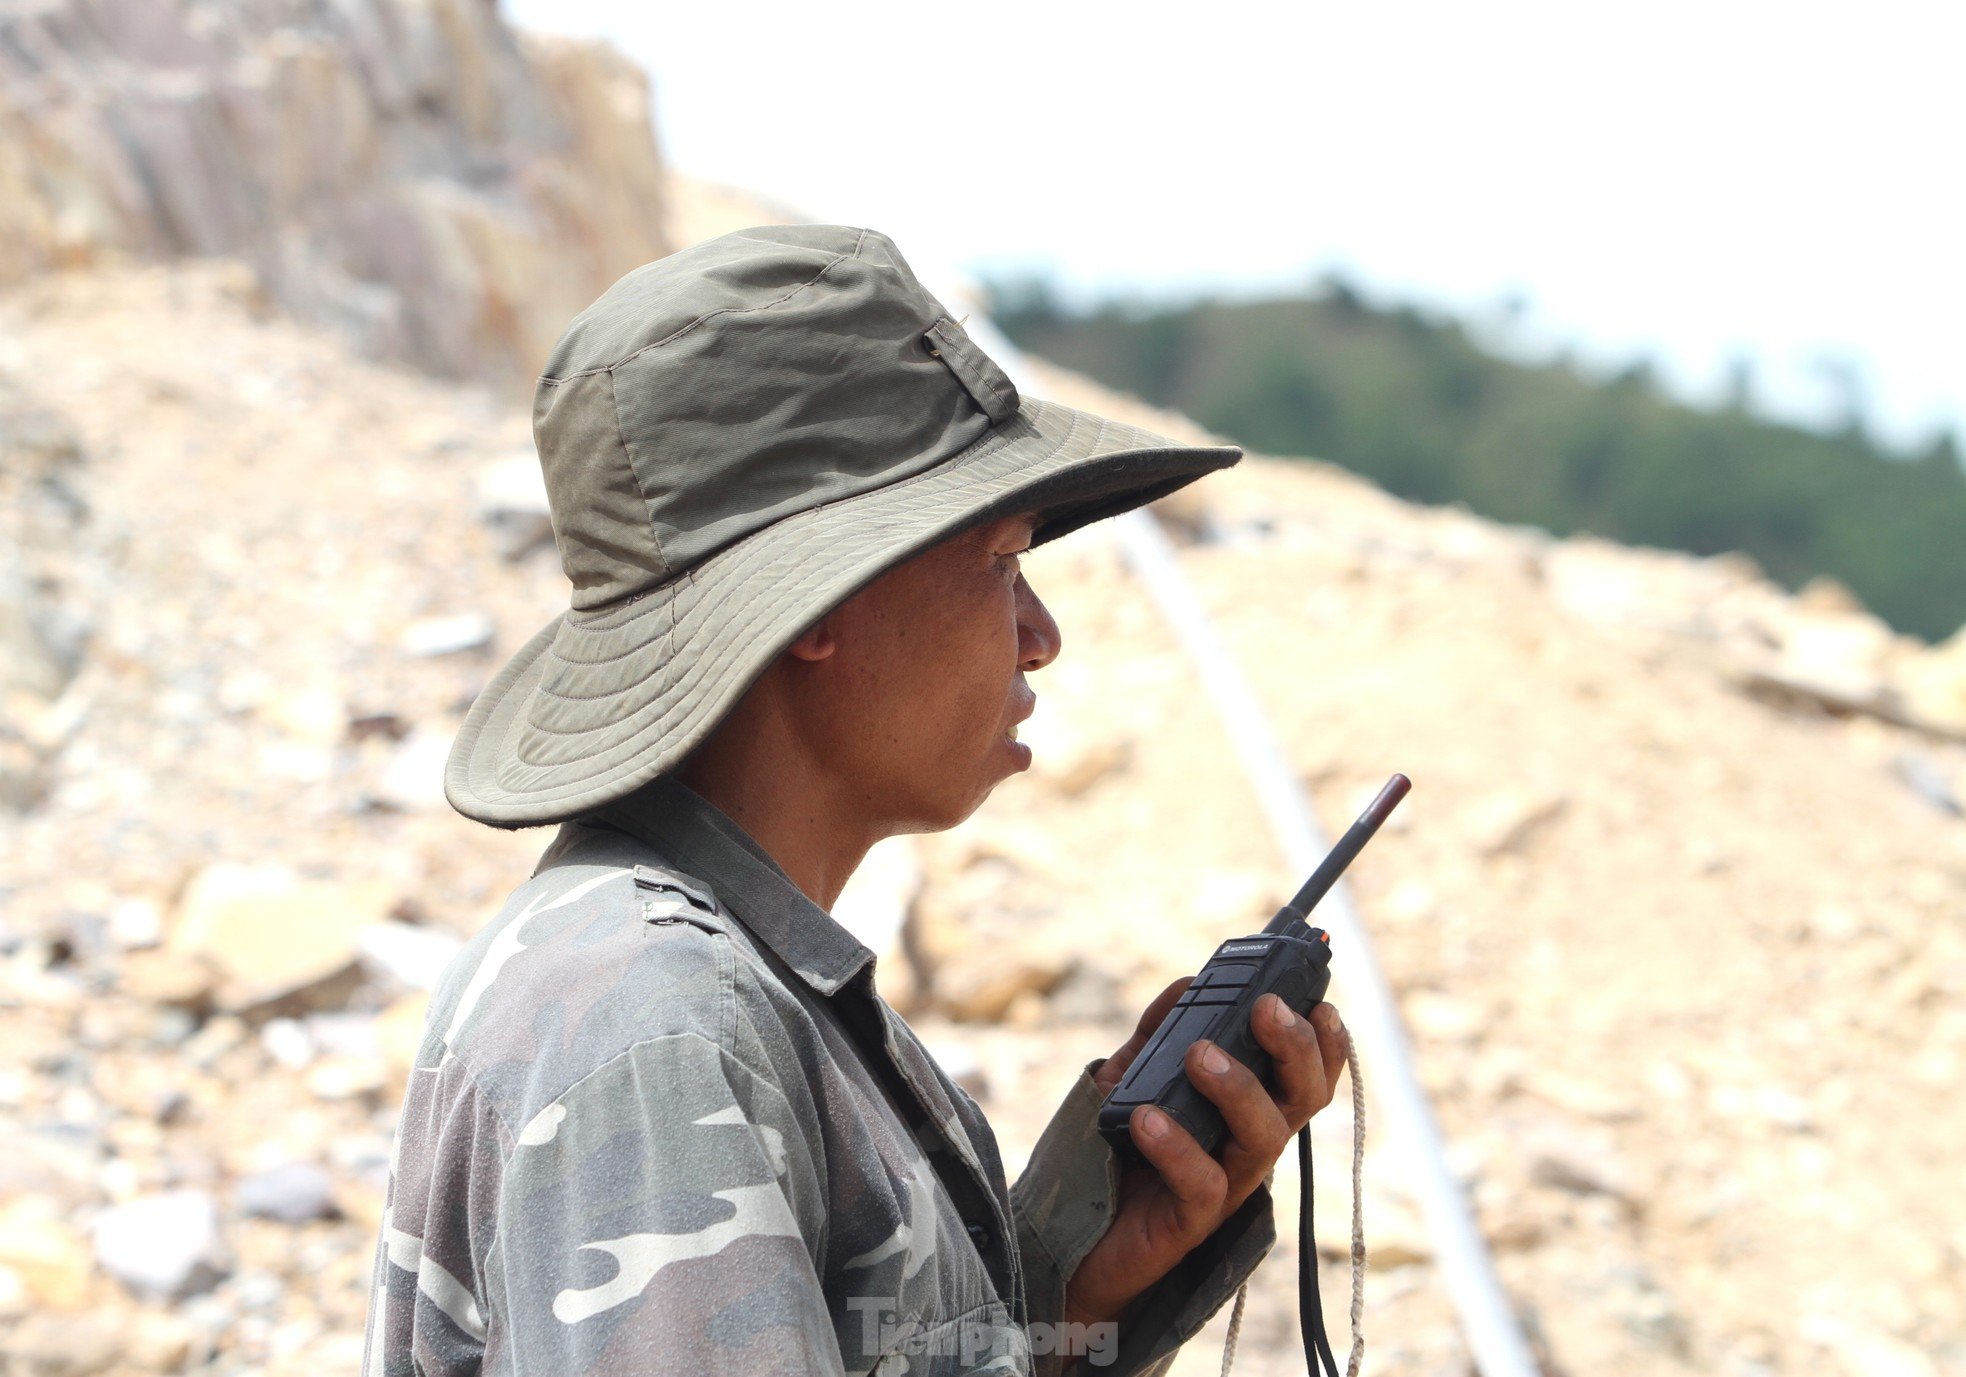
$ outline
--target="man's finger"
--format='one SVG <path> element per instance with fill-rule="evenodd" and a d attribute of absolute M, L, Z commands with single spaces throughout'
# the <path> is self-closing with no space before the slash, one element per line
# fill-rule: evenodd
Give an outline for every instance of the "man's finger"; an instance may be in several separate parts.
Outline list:
<path fill-rule="evenodd" d="M 1104 1062 L 1094 1074 L 1094 1083 L 1102 1094 L 1109 1093 L 1123 1077 L 1128 1067 L 1144 1047 L 1182 993 L 1192 981 L 1193 976 L 1183 976 L 1170 983 L 1144 1010 L 1128 1040 Z"/>
<path fill-rule="evenodd" d="M 1293 1132 L 1270 1093 L 1251 1070 L 1212 1042 L 1199 1042 L 1189 1049 L 1185 1065 L 1191 1081 L 1216 1105 L 1224 1120 L 1229 1137 L 1220 1150 L 1231 1196 L 1240 1196 L 1266 1173 L 1288 1143 Z"/>
<path fill-rule="evenodd" d="M 1314 1007 L 1311 1013 L 1321 1051 L 1326 1085 L 1334 1093 L 1350 1047 L 1350 1036 L 1335 1006 L 1325 1002 Z"/>
<path fill-rule="evenodd" d="M 1312 1022 L 1294 1014 L 1280 998 L 1271 994 L 1258 1001 L 1251 1014 L 1251 1029 L 1259 1044 L 1271 1054 L 1275 1068 L 1275 1082 L 1271 1092 L 1292 1133 L 1331 1101 L 1332 1089 L 1323 1048 Z M 1278 1018 L 1279 1010 L 1288 1022 Z"/>
<path fill-rule="evenodd" d="M 1185 1238 L 1196 1242 L 1217 1227 L 1228 1186 L 1227 1174 L 1221 1164 L 1203 1150 L 1190 1133 L 1158 1107 L 1140 1105 L 1129 1121 L 1133 1139 L 1149 1163 L 1158 1171 L 1175 1203 L 1177 1226 Z"/>

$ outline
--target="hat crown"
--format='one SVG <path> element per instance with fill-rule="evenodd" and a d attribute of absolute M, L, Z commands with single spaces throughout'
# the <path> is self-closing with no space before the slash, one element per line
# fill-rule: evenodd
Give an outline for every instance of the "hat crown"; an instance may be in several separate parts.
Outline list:
<path fill-rule="evenodd" d="M 600 608 L 676 579 L 723 548 L 796 512 L 881 488 L 944 463 L 1018 412 L 1017 389 L 920 283 L 891 240 L 874 230 L 834 225 L 777 225 L 739 230 L 693 246 L 627 273 L 573 321 L 553 350 L 537 388 L 532 424 L 575 609 Z"/>

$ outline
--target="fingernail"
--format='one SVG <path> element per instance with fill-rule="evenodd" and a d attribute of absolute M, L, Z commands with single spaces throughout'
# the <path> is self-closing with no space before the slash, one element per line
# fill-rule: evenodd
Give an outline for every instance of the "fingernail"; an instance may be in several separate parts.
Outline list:
<path fill-rule="evenodd" d="M 1158 1110 L 1150 1108 L 1143 1113 L 1141 1125 L 1142 1130 L 1147 1136 L 1158 1139 L 1166 1135 L 1168 1127 L 1166 1116 Z"/>
<path fill-rule="evenodd" d="M 1276 998 L 1272 1008 L 1272 1015 L 1275 1022 L 1280 1026 L 1286 1028 L 1293 1027 L 1297 1020 L 1295 1016 L 1285 1003 L 1280 998 Z"/>
<path fill-rule="evenodd" d="M 1317 1011 L 1323 1027 L 1326 1032 L 1334 1033 L 1342 1029 L 1342 1021 L 1334 1005 L 1325 1004 Z"/>
<path fill-rule="evenodd" d="M 1204 1051 L 1202 1058 L 1204 1067 L 1210 1072 L 1219 1075 L 1227 1072 L 1230 1068 L 1229 1058 L 1217 1047 L 1210 1045 Z"/>

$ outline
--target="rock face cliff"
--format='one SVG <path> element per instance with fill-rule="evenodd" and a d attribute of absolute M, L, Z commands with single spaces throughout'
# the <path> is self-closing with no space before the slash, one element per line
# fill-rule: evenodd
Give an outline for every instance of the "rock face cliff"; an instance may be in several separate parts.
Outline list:
<path fill-rule="evenodd" d="M 509 377 L 534 371 L 566 321 L 624 271 L 669 251 L 664 177 L 649 118 L 646 77 L 608 47 L 515 33 L 488 0 L 256 0 L 250 4 L 171 0 L 0 0 L 0 285 L 116 257 L 231 256 L 251 263 L 270 302 L 348 334 L 362 351 L 452 376 Z"/>

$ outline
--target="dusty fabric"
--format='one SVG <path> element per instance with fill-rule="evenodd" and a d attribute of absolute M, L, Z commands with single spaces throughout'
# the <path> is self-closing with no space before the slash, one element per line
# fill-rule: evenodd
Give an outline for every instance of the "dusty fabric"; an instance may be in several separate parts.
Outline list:
<path fill-rule="evenodd" d="M 1263 1189 L 1111 1330 L 1060 1331 L 1065 1277 L 1110 1223 L 1117 1166 L 1094 1124 L 1100 1097 L 1086 1068 L 1044 1133 L 1016 1187 L 1007 1187 L 994 1136 L 975 1102 L 949 1079 L 874 989 L 874 955 L 801 893 L 742 829 L 687 788 L 666 778 L 598 813 L 563 824 L 534 873 L 454 963 L 434 997 L 398 1133 L 376 1266 L 364 1372 L 381 1375 L 487 1373 L 1056 1373 L 1082 1358 L 1096 1373 L 1156 1373 L 1234 1291 L 1275 1239 L 1269 1194 Z"/>

